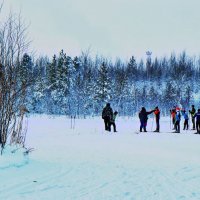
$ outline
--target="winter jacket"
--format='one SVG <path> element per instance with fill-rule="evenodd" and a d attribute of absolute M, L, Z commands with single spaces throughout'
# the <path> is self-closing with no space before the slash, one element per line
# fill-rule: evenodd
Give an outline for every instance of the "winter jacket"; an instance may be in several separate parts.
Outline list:
<path fill-rule="evenodd" d="M 185 112 L 182 113 L 182 114 L 185 120 L 188 120 L 189 118 L 187 113 Z"/>
<path fill-rule="evenodd" d="M 160 119 L 160 111 L 161 110 L 158 109 L 154 110 L 154 115 L 155 113 L 156 120 Z"/>
<path fill-rule="evenodd" d="M 174 119 L 176 115 L 176 113 L 175 109 L 174 109 L 170 111 L 171 113 L 172 118 Z"/>
<path fill-rule="evenodd" d="M 102 119 L 107 118 L 112 119 L 113 115 L 113 111 L 111 107 L 110 106 L 106 106 L 106 108 L 105 106 L 102 112 Z"/>
<path fill-rule="evenodd" d="M 193 118 L 196 118 L 197 121 L 200 121 L 200 112 L 199 112 L 195 114 Z"/>
<path fill-rule="evenodd" d="M 111 118 L 110 122 L 115 123 L 115 121 L 117 114 L 113 114 L 112 118 Z"/>
<path fill-rule="evenodd" d="M 189 110 L 190 113 L 193 118 L 196 112 L 196 109 L 194 108 L 191 109 L 193 110 Z"/>
<path fill-rule="evenodd" d="M 148 113 L 144 107 L 140 112 L 139 114 L 139 118 L 141 122 L 147 122 L 148 118 L 149 117 L 147 116 L 153 112 L 155 111 L 153 110 L 149 112 Z"/>
<path fill-rule="evenodd" d="M 177 112 L 175 116 L 176 123 L 178 121 L 181 121 L 181 117 L 180 112 Z"/>

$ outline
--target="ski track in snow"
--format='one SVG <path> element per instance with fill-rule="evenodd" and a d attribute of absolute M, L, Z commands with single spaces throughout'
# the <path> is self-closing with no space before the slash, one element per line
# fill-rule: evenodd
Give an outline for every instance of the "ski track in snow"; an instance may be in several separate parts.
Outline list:
<path fill-rule="evenodd" d="M 12 161 L 0 160 L 0 200 L 33 200 L 37 199 L 44 200 L 130 200 L 200 200 L 200 161 L 199 157 L 200 147 L 200 136 L 192 134 L 192 131 L 184 132 L 184 134 L 156 133 L 150 133 L 134 134 L 139 125 L 137 119 L 118 119 L 117 122 L 118 133 L 108 133 L 103 130 L 103 123 L 101 119 L 84 119 L 77 120 L 75 129 L 70 129 L 70 119 L 58 117 L 58 118 L 37 117 L 30 118 L 27 144 L 37 149 L 27 157 L 19 156 L 19 160 Z M 169 122 L 164 119 L 163 124 L 166 132 L 169 132 Z M 16 156 L 20 155 L 19 151 Z"/>

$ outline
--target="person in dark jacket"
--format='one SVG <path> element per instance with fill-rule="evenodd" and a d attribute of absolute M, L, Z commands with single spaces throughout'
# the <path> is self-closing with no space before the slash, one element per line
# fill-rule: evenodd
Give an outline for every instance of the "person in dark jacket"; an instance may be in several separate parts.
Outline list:
<path fill-rule="evenodd" d="M 140 131 L 141 133 L 143 128 L 145 133 L 146 131 L 147 133 L 146 127 L 147 125 L 148 115 L 154 112 L 156 110 L 154 110 L 147 112 L 145 107 L 142 107 L 141 111 L 139 112 L 140 126 Z"/>
<path fill-rule="evenodd" d="M 193 104 L 192 106 L 192 110 L 189 110 L 189 112 L 191 115 L 193 127 L 193 130 L 195 130 L 195 121 L 194 116 L 196 112 L 196 110 Z"/>
<path fill-rule="evenodd" d="M 156 122 L 156 130 L 153 132 L 159 132 L 160 130 L 160 126 L 159 122 L 160 118 L 160 111 L 158 107 L 159 106 L 155 107 L 154 114 L 155 114 Z"/>
<path fill-rule="evenodd" d="M 116 131 L 116 127 L 115 120 L 118 113 L 119 112 L 115 111 L 112 118 L 111 118 L 110 122 L 110 126 L 113 125 L 114 132 L 118 132 Z"/>
<path fill-rule="evenodd" d="M 193 118 L 195 119 L 196 117 L 196 123 L 197 133 L 195 134 L 200 134 L 200 109 L 198 109 L 198 111 L 194 116 Z"/>
<path fill-rule="evenodd" d="M 103 108 L 102 115 L 102 119 L 104 119 L 105 129 L 107 131 L 111 131 L 111 129 L 110 122 L 113 116 L 113 111 L 110 105 L 110 103 L 107 103 L 105 107 Z"/>

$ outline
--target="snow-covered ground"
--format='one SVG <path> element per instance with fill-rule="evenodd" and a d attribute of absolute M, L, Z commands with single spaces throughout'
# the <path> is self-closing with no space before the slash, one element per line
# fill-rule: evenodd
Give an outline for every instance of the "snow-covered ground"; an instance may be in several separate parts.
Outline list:
<path fill-rule="evenodd" d="M 3 156 L 0 156 L 0 200 L 111 200 L 200 200 L 200 135 L 192 134 L 195 131 L 183 131 L 179 134 L 170 133 L 170 123 L 168 118 L 161 119 L 161 133 L 147 133 L 135 134 L 139 127 L 139 123 L 138 119 L 130 118 L 118 118 L 116 123 L 118 131 L 117 133 L 103 131 L 104 125 L 102 119 L 98 118 L 79 119 L 75 121 L 74 130 L 71 126 L 71 120 L 64 117 L 60 117 L 50 118 L 46 116 L 33 116 L 29 118 L 29 126 L 27 138 L 27 146 L 36 149 L 28 156 L 24 156 L 22 148 L 11 154 L 11 150 L 8 146 Z M 148 130 L 154 129 L 152 126 L 153 119 L 149 119 Z"/>

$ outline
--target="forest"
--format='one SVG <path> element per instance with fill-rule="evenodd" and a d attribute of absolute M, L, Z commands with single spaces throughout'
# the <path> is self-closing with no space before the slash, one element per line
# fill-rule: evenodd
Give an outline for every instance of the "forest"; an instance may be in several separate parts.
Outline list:
<path fill-rule="evenodd" d="M 199 100 L 199 92 L 200 86 L 199 82 L 200 74 L 200 58 L 188 56 L 184 50 L 179 56 L 172 53 L 170 57 L 156 58 L 152 59 L 149 55 L 146 59 L 137 60 L 133 55 L 128 61 L 123 61 L 119 57 L 114 61 L 108 59 L 102 56 L 97 56 L 93 58 L 86 52 L 82 52 L 80 56 L 70 57 L 62 50 L 51 58 L 46 56 L 42 56 L 36 59 L 27 54 L 23 55 L 20 65 L 20 73 L 21 81 L 31 82 L 28 87 L 27 104 L 26 106 L 31 113 L 41 113 L 57 115 L 62 115 L 82 117 L 99 115 L 107 102 L 111 103 L 112 108 L 118 111 L 120 116 L 132 116 L 136 115 L 143 105 L 148 109 L 152 109 L 156 106 L 159 106 L 163 115 L 168 115 L 170 108 L 177 105 L 187 110 L 193 104 L 198 106 Z"/>

